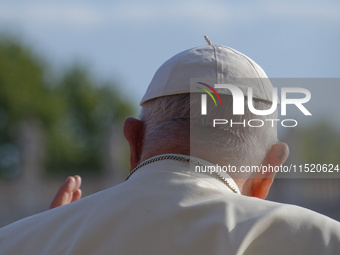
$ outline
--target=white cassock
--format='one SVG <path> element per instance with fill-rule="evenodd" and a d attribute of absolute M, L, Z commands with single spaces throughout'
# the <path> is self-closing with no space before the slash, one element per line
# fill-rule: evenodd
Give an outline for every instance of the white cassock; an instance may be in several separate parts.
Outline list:
<path fill-rule="evenodd" d="M 130 254 L 160 255 L 201 254 L 207 255 L 216 254 L 310 254 L 340 254 L 340 223 L 320 214 L 295 206 L 282 204 L 244 196 L 233 192 L 224 183 L 210 175 L 190 172 L 189 163 L 175 160 L 162 160 L 145 165 L 135 172 L 128 181 L 70 204 L 29 217 L 0 229 L 0 255 L 85 255 Z"/>

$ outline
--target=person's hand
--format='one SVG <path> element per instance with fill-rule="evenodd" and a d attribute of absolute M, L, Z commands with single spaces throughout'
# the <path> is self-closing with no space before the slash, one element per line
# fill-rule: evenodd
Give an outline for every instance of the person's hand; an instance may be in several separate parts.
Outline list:
<path fill-rule="evenodd" d="M 80 176 L 76 175 L 73 177 L 74 176 L 69 176 L 63 184 L 62 184 L 54 198 L 50 206 L 50 209 L 54 208 L 71 203 L 80 199 L 82 194 L 80 188 L 81 184 L 81 180 Z"/>

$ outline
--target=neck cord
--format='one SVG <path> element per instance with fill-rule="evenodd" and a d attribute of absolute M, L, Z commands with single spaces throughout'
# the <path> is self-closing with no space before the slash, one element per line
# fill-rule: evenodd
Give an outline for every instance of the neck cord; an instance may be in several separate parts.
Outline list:
<path fill-rule="evenodd" d="M 197 164 L 203 166 L 205 165 L 203 164 L 197 160 L 194 160 L 179 156 L 171 155 L 161 155 L 163 156 L 159 156 L 151 158 L 141 163 L 134 168 L 129 174 L 126 179 L 127 181 L 131 176 L 131 175 L 137 171 L 140 168 L 146 165 L 157 161 L 164 160 L 176 160 L 191 163 Z M 237 191 L 237 189 L 228 179 L 224 177 L 219 173 L 214 171 L 215 172 L 208 172 L 212 175 L 213 175 L 218 179 L 224 183 L 227 187 L 235 193 L 239 193 Z"/>

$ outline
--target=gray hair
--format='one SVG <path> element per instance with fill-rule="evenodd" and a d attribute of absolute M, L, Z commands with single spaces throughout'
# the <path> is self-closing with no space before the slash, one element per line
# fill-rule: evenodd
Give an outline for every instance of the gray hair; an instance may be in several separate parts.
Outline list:
<path fill-rule="evenodd" d="M 245 103 L 245 115 L 233 115 L 232 110 L 232 97 L 227 95 L 221 95 L 222 102 L 223 106 L 216 106 L 208 100 L 208 114 L 202 116 L 200 111 L 201 107 L 200 94 L 196 94 L 192 93 L 160 97 L 143 103 L 140 118 L 144 125 L 145 133 L 143 147 L 143 152 L 152 150 L 156 143 L 162 143 L 175 144 L 176 149 L 182 146 L 187 149 L 196 150 L 202 150 L 205 148 L 207 154 L 213 153 L 219 157 L 222 161 L 235 166 L 248 165 L 259 165 L 264 159 L 272 144 L 277 141 L 276 123 L 265 121 L 267 119 L 277 119 L 277 113 L 275 112 L 268 116 L 262 116 L 251 113 Z M 253 119 L 261 120 L 266 124 L 261 127 L 255 127 L 239 125 L 234 125 L 231 127 L 227 125 L 217 125 L 215 129 L 212 126 L 213 119 L 223 119 L 235 122 L 241 122 Z M 255 109 L 260 110 L 270 109 L 271 104 L 261 100 L 254 99 L 253 104 Z"/>

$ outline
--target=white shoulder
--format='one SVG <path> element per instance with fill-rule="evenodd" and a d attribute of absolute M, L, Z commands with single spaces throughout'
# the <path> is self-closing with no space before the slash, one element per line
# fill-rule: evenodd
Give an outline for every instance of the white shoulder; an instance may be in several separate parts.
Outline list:
<path fill-rule="evenodd" d="M 274 254 L 339 254 L 340 248 L 340 223 L 330 218 L 310 210 L 297 206 L 284 204 L 256 199 L 246 199 L 255 207 L 252 211 L 252 215 L 248 219 L 252 217 L 253 223 L 248 236 L 252 234 L 256 236 L 248 246 L 244 254 L 262 254 L 266 250 Z"/>

